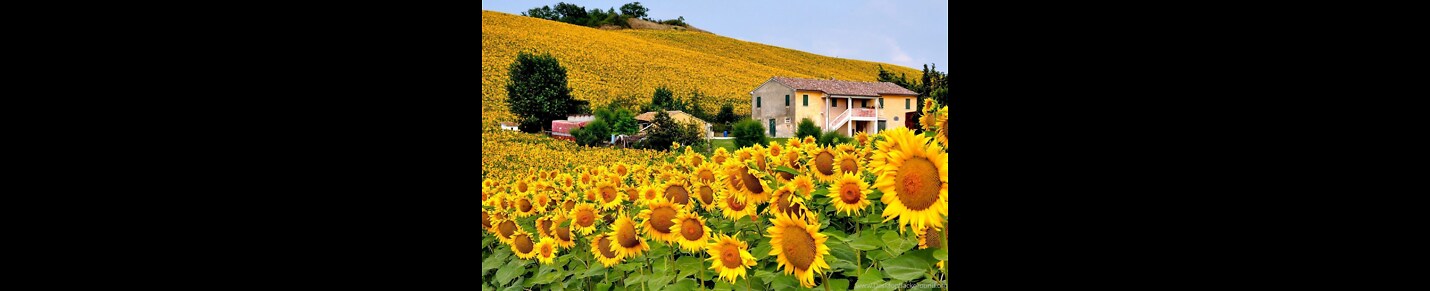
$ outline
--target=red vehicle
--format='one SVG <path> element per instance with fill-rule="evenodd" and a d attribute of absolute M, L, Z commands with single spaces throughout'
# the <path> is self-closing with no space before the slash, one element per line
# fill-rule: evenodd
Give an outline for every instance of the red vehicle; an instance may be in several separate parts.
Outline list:
<path fill-rule="evenodd" d="M 550 134 L 553 138 L 565 140 L 574 141 L 574 137 L 569 133 L 574 129 L 583 127 L 591 121 L 582 121 L 580 122 L 564 120 L 553 120 L 551 124 L 552 129 Z"/>

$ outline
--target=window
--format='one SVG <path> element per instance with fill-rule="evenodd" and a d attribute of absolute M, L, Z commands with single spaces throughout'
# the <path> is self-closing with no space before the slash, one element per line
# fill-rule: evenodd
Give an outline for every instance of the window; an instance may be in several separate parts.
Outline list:
<path fill-rule="evenodd" d="M 886 129 L 886 123 L 888 123 L 884 120 L 880 120 L 878 121 L 877 122 L 877 127 L 879 131 L 882 131 Z"/>
<path fill-rule="evenodd" d="M 884 100 L 882 97 L 878 99 L 878 103 L 880 109 L 884 108 Z"/>
<path fill-rule="evenodd" d="M 804 95 L 803 96 L 803 106 L 807 107 L 809 104 L 809 99 L 807 94 L 806 94 Z"/>
<path fill-rule="evenodd" d="M 866 99 L 862 99 L 861 102 L 861 107 L 868 107 L 868 100 Z"/>
<path fill-rule="evenodd" d="M 785 106 L 790 106 L 790 95 L 785 95 Z"/>
<path fill-rule="evenodd" d="M 757 96 L 756 103 L 756 107 L 759 108 L 761 107 L 761 97 L 759 96 Z"/>
<path fill-rule="evenodd" d="M 836 107 L 837 109 L 837 99 L 831 99 L 833 98 L 829 99 L 833 102 L 829 103 L 831 104 L 831 107 Z"/>
<path fill-rule="evenodd" d="M 910 100 L 912 99 L 905 99 L 905 109 L 910 109 Z"/>

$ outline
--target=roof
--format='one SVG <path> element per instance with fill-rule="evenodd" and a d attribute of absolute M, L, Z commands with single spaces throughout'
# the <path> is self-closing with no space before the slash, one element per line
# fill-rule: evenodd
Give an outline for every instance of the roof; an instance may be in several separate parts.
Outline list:
<path fill-rule="evenodd" d="M 500 125 L 505 126 L 516 126 L 519 125 L 513 122 L 499 122 Z"/>
<path fill-rule="evenodd" d="M 889 82 L 867 82 L 836 80 L 829 80 L 807 79 L 784 77 L 777 76 L 770 79 L 798 90 L 804 90 L 821 91 L 833 95 L 877 96 L 882 95 L 917 95 L 917 93 Z"/>
<path fill-rule="evenodd" d="M 678 122 L 689 122 L 692 120 L 704 123 L 706 122 L 683 111 L 666 111 L 671 117 L 674 120 Z M 653 122 L 657 112 L 647 112 L 636 116 L 635 119 L 640 121 Z"/>

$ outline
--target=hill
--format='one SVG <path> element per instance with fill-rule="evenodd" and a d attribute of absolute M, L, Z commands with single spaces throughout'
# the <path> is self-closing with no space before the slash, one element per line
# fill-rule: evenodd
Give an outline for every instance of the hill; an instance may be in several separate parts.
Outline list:
<path fill-rule="evenodd" d="M 681 30 L 605 30 L 492 11 L 482 11 L 482 126 L 496 127 L 496 121 L 513 120 L 505 104 L 509 66 L 520 51 L 550 53 L 567 69 L 568 83 L 575 98 L 590 101 L 593 108 L 619 101 L 635 104 L 648 102 L 656 87 L 664 85 L 681 98 L 687 98 L 695 88 L 714 98 L 695 100 L 696 104 L 713 114 L 723 102 L 735 102 L 735 114 L 749 116 L 749 91 L 773 76 L 812 78 L 829 78 L 860 81 L 876 81 L 879 64 L 891 71 L 917 77 L 919 70 L 890 64 L 830 57 L 757 43 L 742 41 L 709 33 Z"/>

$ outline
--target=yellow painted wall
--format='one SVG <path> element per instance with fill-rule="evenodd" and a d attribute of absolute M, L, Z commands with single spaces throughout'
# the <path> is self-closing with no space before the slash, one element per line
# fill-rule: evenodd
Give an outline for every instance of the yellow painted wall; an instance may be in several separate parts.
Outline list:
<path fill-rule="evenodd" d="M 792 122 L 797 126 L 799 121 L 803 118 L 808 118 L 813 121 L 818 125 L 822 127 L 823 118 L 821 114 L 824 112 L 824 106 L 828 106 L 822 98 L 826 95 L 824 93 L 816 91 L 808 91 L 798 90 L 792 98 L 793 104 L 795 108 L 795 117 Z M 809 106 L 803 106 L 803 95 L 809 95 Z"/>
<path fill-rule="evenodd" d="M 916 96 L 887 95 L 883 95 L 885 107 L 880 113 L 882 117 L 886 118 L 887 123 L 886 127 L 889 129 L 897 127 L 903 127 L 905 121 L 904 118 L 907 112 L 917 112 L 917 104 L 912 103 L 917 101 Z M 904 104 L 905 100 L 909 100 L 909 109 L 904 109 Z M 900 117 L 897 121 L 893 119 L 896 116 Z"/>

